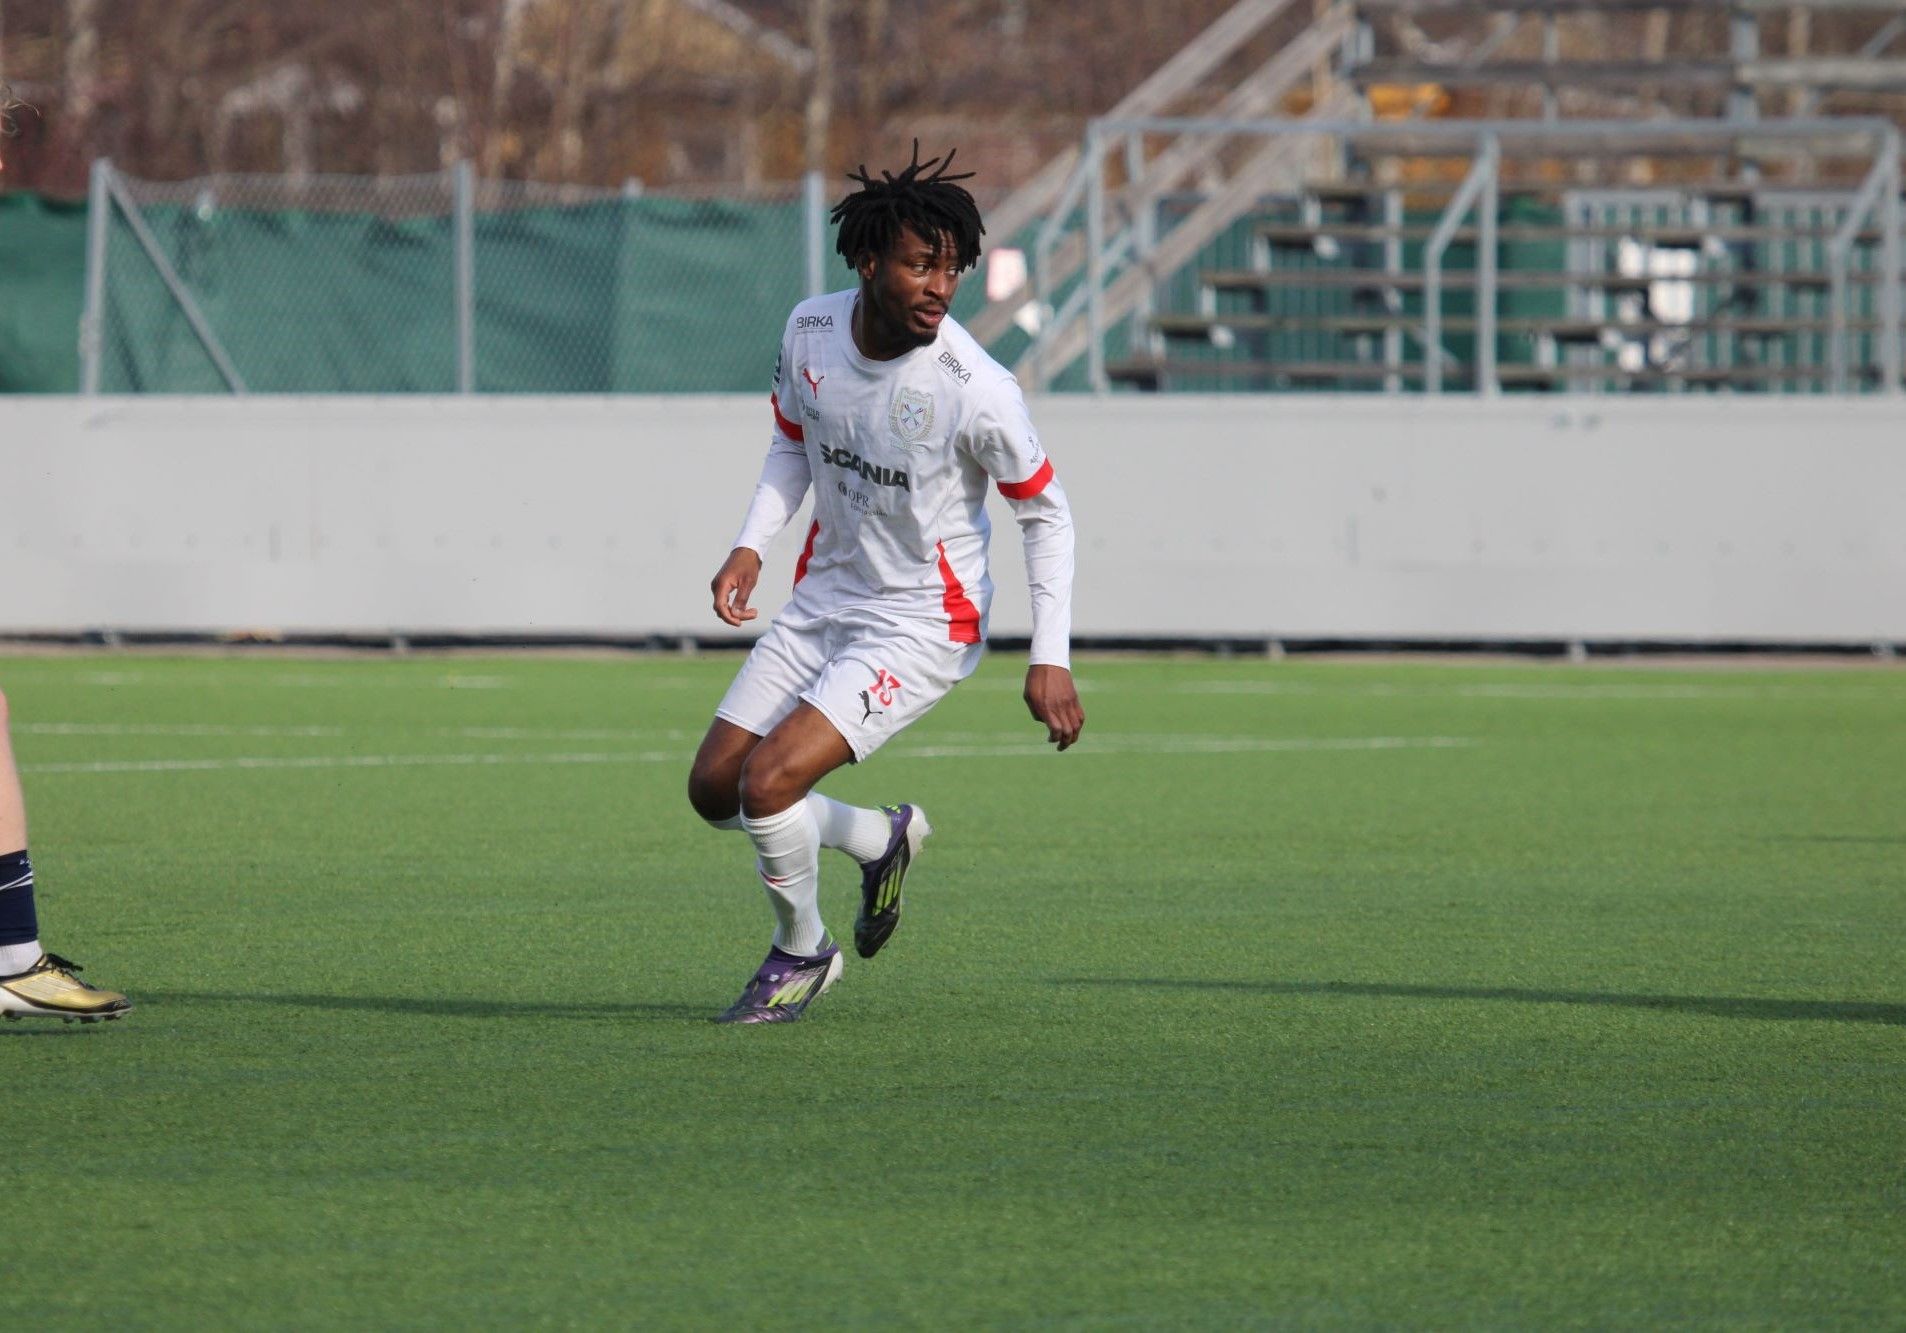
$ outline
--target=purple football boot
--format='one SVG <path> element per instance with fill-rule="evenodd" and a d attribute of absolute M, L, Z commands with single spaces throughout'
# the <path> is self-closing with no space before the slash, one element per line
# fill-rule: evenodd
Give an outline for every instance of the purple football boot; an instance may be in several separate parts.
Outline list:
<path fill-rule="evenodd" d="M 712 1021 L 719 1023 L 762 1023 L 799 1021 L 808 1006 L 836 982 L 844 966 L 844 959 L 831 938 L 824 938 L 822 951 L 813 957 L 802 957 L 772 946 L 766 959 L 735 1002 Z"/>
<path fill-rule="evenodd" d="M 862 904 L 855 922 L 855 946 L 863 958 L 873 957 L 897 928 L 902 906 L 902 892 L 907 872 L 923 841 L 933 832 L 922 810 L 914 805 L 882 806 L 890 821 L 890 840 L 881 857 L 863 864 Z"/>

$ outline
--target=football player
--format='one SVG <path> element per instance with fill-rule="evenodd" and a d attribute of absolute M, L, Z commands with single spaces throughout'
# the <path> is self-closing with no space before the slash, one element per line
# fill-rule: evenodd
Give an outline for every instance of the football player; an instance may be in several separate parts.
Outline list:
<path fill-rule="evenodd" d="M 998 486 L 1021 527 L 1034 624 L 1024 702 L 1060 751 L 1077 741 L 1085 719 L 1068 666 L 1074 538 L 1069 506 L 1014 380 L 948 313 L 961 278 L 978 260 L 983 224 L 973 198 L 949 170 L 953 154 L 921 162 L 916 141 L 911 163 L 897 172 L 851 174 L 860 186 L 833 209 L 838 252 L 857 276 L 854 287 L 797 304 L 785 325 L 771 394 L 772 432 L 756 492 L 733 548 L 711 583 L 715 614 L 731 627 L 747 623 L 765 549 L 812 490 L 815 503 L 790 600 L 752 650 L 722 702 L 693 764 L 688 793 L 696 812 L 717 828 L 746 830 L 777 924 L 767 958 L 718 1022 L 753 1023 L 797 1020 L 843 971 L 842 953 L 824 927 L 818 904 L 821 847 L 838 848 L 858 863 L 862 891 L 853 942 L 862 958 L 876 955 L 899 923 L 905 877 L 931 827 L 916 804 L 853 808 L 813 790 L 835 768 L 864 760 L 976 670 L 983 651 L 992 586 L 987 567 L 989 486 Z"/>

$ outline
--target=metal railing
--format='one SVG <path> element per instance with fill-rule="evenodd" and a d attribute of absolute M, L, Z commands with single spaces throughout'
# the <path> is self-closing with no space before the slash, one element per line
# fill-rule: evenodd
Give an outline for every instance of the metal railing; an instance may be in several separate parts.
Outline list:
<path fill-rule="evenodd" d="M 1070 327 L 1083 320 L 1087 382 L 1094 392 L 1109 391 L 1106 356 L 1108 287 L 1113 277 L 1143 262 L 1138 217 L 1157 202 L 1141 194 L 1118 200 L 1122 225 L 1112 227 L 1107 161 L 1147 136 L 1216 136 L 1267 139 L 1326 136 L 1357 151 L 1469 157 L 1469 172 L 1439 219 L 1424 261 L 1426 389 L 1443 391 L 1442 282 L 1445 251 L 1467 212 L 1477 210 L 1480 243 L 1476 279 L 1478 358 L 1476 392 L 1486 395 L 1500 391 L 1494 349 L 1498 283 L 1496 217 L 1504 157 L 1637 156 L 1654 152 L 1726 153 L 1767 157 L 1817 150 L 1839 156 L 1864 156 L 1870 163 L 1860 188 L 1846 194 L 1846 211 L 1829 248 L 1831 392 L 1848 392 L 1849 276 L 1856 236 L 1873 224 L 1880 232 L 1876 354 L 1878 388 L 1889 395 L 1902 390 L 1901 207 L 1900 132 L 1892 122 L 1871 118 L 1813 118 L 1743 124 L 1702 120 L 1646 121 L 1443 121 L 1380 123 L 1348 119 L 1241 120 L 1191 117 L 1105 117 L 1088 122 L 1078 166 L 1039 238 L 1039 254 L 1047 255 L 1069 229 L 1082 229 L 1086 248 L 1083 283 L 1062 298 L 1036 263 L 1034 296 L 1047 314 L 1023 361 L 1036 387 L 1046 387 L 1063 368 L 1050 355 Z M 1159 282 L 1170 274 L 1156 270 L 1147 276 Z"/>

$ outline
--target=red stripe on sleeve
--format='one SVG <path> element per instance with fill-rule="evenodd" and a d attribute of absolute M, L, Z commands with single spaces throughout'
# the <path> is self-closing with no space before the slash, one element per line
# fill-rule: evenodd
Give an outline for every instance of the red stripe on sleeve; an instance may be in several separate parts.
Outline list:
<path fill-rule="evenodd" d="M 811 524 L 804 548 L 797 562 L 794 578 L 794 583 L 798 584 L 806 574 L 820 527 L 818 519 Z"/>
<path fill-rule="evenodd" d="M 778 396 L 771 394 L 771 407 L 773 411 L 776 425 L 784 435 L 797 442 L 804 442 L 804 432 L 801 426 L 782 415 L 778 405 Z"/>
<path fill-rule="evenodd" d="M 998 487 L 1001 494 L 1008 499 L 1019 500 L 1034 498 L 1042 492 L 1052 479 L 1054 474 L 1050 459 L 1048 457 L 1032 476 L 1023 481 L 1015 483 L 999 482 Z"/>
<path fill-rule="evenodd" d="M 944 585 L 943 605 L 949 619 L 949 640 L 956 643 L 975 644 L 980 642 L 979 613 L 966 595 L 963 585 L 953 570 L 942 543 L 937 544 L 940 574 Z"/>

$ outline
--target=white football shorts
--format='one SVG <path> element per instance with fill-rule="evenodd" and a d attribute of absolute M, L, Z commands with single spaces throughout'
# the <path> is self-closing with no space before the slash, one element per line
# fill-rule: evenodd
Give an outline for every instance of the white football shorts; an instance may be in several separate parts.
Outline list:
<path fill-rule="evenodd" d="M 858 609 L 810 619 L 791 619 L 785 611 L 756 643 L 715 713 L 718 717 L 762 737 L 805 700 L 829 719 L 849 745 L 858 763 L 926 712 L 979 666 L 984 645 L 948 642 L 945 622 L 913 624 Z"/>

